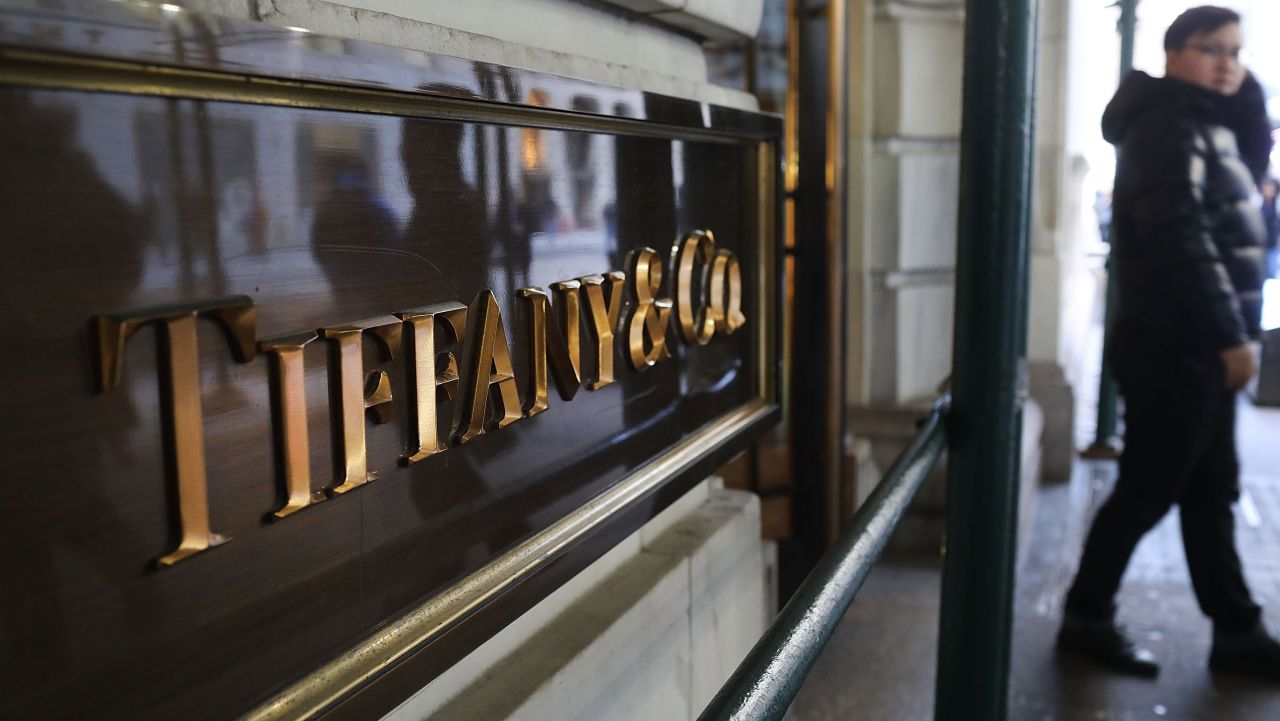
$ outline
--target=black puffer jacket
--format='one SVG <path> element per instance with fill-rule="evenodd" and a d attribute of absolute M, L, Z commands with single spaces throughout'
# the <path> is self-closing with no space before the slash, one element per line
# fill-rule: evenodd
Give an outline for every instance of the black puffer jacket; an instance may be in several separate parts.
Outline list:
<path fill-rule="evenodd" d="M 1260 210 L 1251 199 L 1255 189 L 1252 173 L 1240 156 L 1236 136 L 1228 126 L 1236 110 L 1235 100 L 1180 81 L 1135 72 L 1126 77 L 1103 115 L 1103 136 L 1120 149 L 1113 197 L 1112 258 L 1119 293 L 1111 334 L 1112 350 L 1205 357 L 1241 343 L 1259 331 L 1262 243 L 1265 232 Z"/>

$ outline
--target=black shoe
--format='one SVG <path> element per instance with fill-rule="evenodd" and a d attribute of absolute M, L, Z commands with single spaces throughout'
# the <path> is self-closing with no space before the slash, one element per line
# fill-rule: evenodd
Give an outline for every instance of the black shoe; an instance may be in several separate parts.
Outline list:
<path fill-rule="evenodd" d="M 1271 636 L 1261 624 L 1253 629 L 1243 632 L 1215 632 L 1213 645 L 1208 665 L 1212 671 L 1217 672 L 1250 675 L 1280 682 L 1280 642 Z"/>
<path fill-rule="evenodd" d="M 1123 627 L 1113 622 L 1088 621 L 1068 616 L 1064 620 L 1057 638 L 1057 648 L 1080 655 L 1108 669 L 1122 673 L 1152 679 L 1158 675 L 1160 668 L 1155 656 L 1148 650 L 1136 647 L 1126 635 Z"/>

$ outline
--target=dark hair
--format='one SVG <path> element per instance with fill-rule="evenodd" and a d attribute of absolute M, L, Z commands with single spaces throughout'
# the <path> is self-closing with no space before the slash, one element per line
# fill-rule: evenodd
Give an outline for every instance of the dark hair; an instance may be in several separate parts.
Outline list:
<path fill-rule="evenodd" d="M 1228 24 L 1239 24 L 1241 19 L 1238 13 L 1227 8 L 1212 6 L 1200 6 L 1187 10 L 1177 17 L 1167 30 L 1164 39 L 1164 50 L 1173 51 L 1182 49 L 1189 38 L 1193 35 L 1213 32 Z"/>

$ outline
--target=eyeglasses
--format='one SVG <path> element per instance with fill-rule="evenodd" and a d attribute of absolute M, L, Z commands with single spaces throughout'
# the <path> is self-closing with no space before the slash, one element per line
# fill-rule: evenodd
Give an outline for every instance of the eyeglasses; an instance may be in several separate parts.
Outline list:
<path fill-rule="evenodd" d="M 1194 50 L 1202 54 L 1218 60 L 1228 59 L 1239 62 L 1241 58 L 1241 47 L 1230 47 L 1218 44 L 1191 44 L 1190 47 Z"/>

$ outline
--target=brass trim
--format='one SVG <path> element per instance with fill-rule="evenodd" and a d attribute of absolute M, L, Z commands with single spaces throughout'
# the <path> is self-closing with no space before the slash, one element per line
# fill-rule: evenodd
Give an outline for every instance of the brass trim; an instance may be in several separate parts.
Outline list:
<path fill-rule="evenodd" d="M 795 193 L 798 187 L 799 169 L 799 134 L 798 130 L 800 71 L 800 13 L 802 4 L 800 0 L 787 0 L 787 15 L 788 33 L 787 48 L 788 78 L 783 122 L 784 188 L 782 232 L 784 236 L 784 248 L 794 250 L 796 246 L 796 232 Z M 790 378 L 794 364 L 793 332 L 794 324 L 794 302 L 785 302 L 780 314 L 778 331 L 781 335 L 781 365 L 783 378 Z M 790 301 L 794 297 L 795 279 L 794 256 L 784 255 L 782 272 L 784 301 Z M 791 428 L 791 387 L 785 382 L 779 392 L 783 411 L 783 428 Z"/>
<path fill-rule="evenodd" d="M 773 411 L 773 405 L 757 398 L 711 422 L 667 452 L 583 506 L 442 593 L 383 628 L 377 633 L 292 685 L 262 705 L 240 717 L 240 721 L 277 721 L 314 718 L 451 626 L 480 608 L 495 596 L 553 560 L 578 539 L 713 451 L 719 441 L 740 433 Z"/>
<path fill-rule="evenodd" d="M 777 374 L 779 319 L 784 313 L 785 298 L 779 297 L 778 274 L 775 268 L 777 252 L 777 146 L 770 142 L 761 142 L 757 148 L 758 179 L 757 183 L 760 243 L 758 251 L 756 315 L 759 320 L 759 337 L 756 351 L 758 368 L 758 392 L 761 398 L 773 403 L 778 403 Z"/>
<path fill-rule="evenodd" d="M 843 522 L 842 509 L 852 504 L 846 504 L 843 466 L 843 432 L 846 397 L 844 366 L 847 341 L 845 332 L 846 220 L 845 212 L 846 172 L 845 168 L 848 100 L 846 76 L 848 58 L 846 0 L 831 0 L 828 4 L 828 99 L 826 123 L 826 183 L 827 235 L 825 244 L 827 324 L 826 332 L 830 341 L 826 372 L 828 392 L 826 412 L 825 456 L 830 460 L 825 470 L 825 539 L 829 547 L 838 538 Z"/>
<path fill-rule="evenodd" d="M 800 0 L 787 0 L 788 36 L 787 45 L 788 77 L 783 122 L 783 138 L 785 157 L 785 169 L 784 188 L 789 197 L 798 187 L 799 158 L 798 137 L 800 66 Z M 786 247 L 794 247 L 793 228 L 787 227 L 789 241 Z"/>
<path fill-rule="evenodd" d="M 399 116 L 419 117 L 559 130 L 581 130 L 613 134 L 733 144 L 752 141 L 760 137 L 751 132 L 693 128 L 635 119 L 589 115 L 546 108 L 512 105 L 480 99 L 468 99 L 311 81 L 301 81 L 113 60 L 15 48 L 0 48 L 0 85 L 115 93 Z"/>

